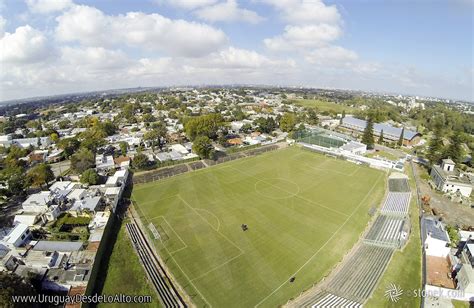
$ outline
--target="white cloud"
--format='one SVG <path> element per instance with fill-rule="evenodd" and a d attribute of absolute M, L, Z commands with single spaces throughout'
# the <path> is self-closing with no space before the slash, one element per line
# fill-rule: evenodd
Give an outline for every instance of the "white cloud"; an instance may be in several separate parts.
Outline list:
<path fill-rule="evenodd" d="M 7 64 L 8 63 L 30 63 L 39 61 L 43 61 L 51 55 L 52 51 L 48 46 L 46 36 L 40 31 L 35 29 L 28 25 L 16 28 L 15 33 L 10 33 L 6 32 L 0 40 L 0 62 Z"/>
<path fill-rule="evenodd" d="M 61 50 L 61 60 L 66 64 L 77 66 L 84 70 L 94 71 L 98 71 L 120 69 L 129 66 L 132 62 L 124 52 L 119 50 L 108 50 L 102 47 L 91 47 L 81 48 L 63 47 Z"/>
<path fill-rule="evenodd" d="M 6 19 L 4 19 L 1 15 L 0 17 L 0 38 L 2 38 L 4 36 L 5 32 Z"/>
<path fill-rule="evenodd" d="M 326 24 L 321 24 L 317 25 L 296 26 L 292 25 L 286 26 L 283 34 L 272 38 L 265 39 L 264 43 L 266 47 L 272 50 L 292 50 L 302 48 L 311 48 L 323 46 L 337 39 L 341 36 L 342 32 L 338 26 Z"/>
<path fill-rule="evenodd" d="M 95 8 L 87 6 L 75 6 L 57 18 L 58 25 L 56 29 L 57 40 L 68 42 L 76 41 L 89 46 L 116 46 L 122 44 L 138 48 L 143 48 L 154 51 L 159 51 L 175 55 L 186 56 L 202 56 L 220 48 L 227 43 L 227 38 L 223 31 L 201 23 L 170 19 L 158 14 L 147 14 L 139 12 L 130 12 L 124 15 L 110 16 Z"/>
<path fill-rule="evenodd" d="M 270 69 L 276 66 L 294 66 L 293 62 L 289 60 L 285 61 L 271 59 L 255 51 L 232 47 L 212 54 L 205 59 L 206 63 L 201 66 L 209 66 L 218 68 L 235 69 Z"/>
<path fill-rule="evenodd" d="M 327 6 L 320 0 L 262 0 L 265 2 L 274 6 L 281 14 L 283 19 L 289 23 L 294 24 L 314 24 L 321 23 L 334 24 L 340 22 L 341 17 L 336 6 L 334 5 Z"/>
<path fill-rule="evenodd" d="M 241 21 L 250 23 L 255 24 L 260 22 L 265 19 L 259 15 L 255 12 L 247 9 L 241 8 L 237 4 L 236 0 L 227 0 L 227 1 L 213 5 L 204 7 L 194 12 L 199 18 L 210 22 L 228 22 Z"/>
<path fill-rule="evenodd" d="M 64 10 L 69 7 L 73 5 L 73 4 L 72 0 L 26 0 L 26 3 L 30 11 L 34 13 L 43 14 L 47 14 Z"/>
<path fill-rule="evenodd" d="M 155 0 L 154 2 L 158 3 L 159 4 L 166 3 L 174 7 L 190 10 L 214 4 L 219 0 Z"/>
<path fill-rule="evenodd" d="M 333 65 L 338 66 L 351 64 L 358 59 L 358 55 L 354 51 L 346 49 L 342 47 L 338 46 L 329 46 L 327 47 L 320 48 L 306 54 L 305 59 L 310 63 L 320 65 Z"/>

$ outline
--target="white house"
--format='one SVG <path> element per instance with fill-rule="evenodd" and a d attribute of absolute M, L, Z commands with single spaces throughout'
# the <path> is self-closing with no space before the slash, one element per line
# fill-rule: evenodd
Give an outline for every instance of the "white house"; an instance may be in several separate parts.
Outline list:
<path fill-rule="evenodd" d="M 22 224 L 24 224 L 29 226 L 33 226 L 39 219 L 39 214 L 37 213 L 32 213 L 30 214 L 26 213 L 22 213 L 24 214 L 15 215 L 13 223 L 13 225 Z"/>
<path fill-rule="evenodd" d="M 115 163 L 112 155 L 98 155 L 96 158 L 96 169 L 99 170 L 106 170 L 115 168 Z"/>
<path fill-rule="evenodd" d="M 447 257 L 450 251 L 450 240 L 448 234 L 445 229 L 442 223 L 434 218 L 429 217 L 423 219 L 422 225 L 425 238 L 424 245 L 425 251 L 427 256 L 443 257 Z"/>
<path fill-rule="evenodd" d="M 188 154 L 189 153 L 188 149 L 184 146 L 180 144 L 174 144 L 170 146 L 170 147 L 172 151 L 177 152 L 183 156 Z"/>
<path fill-rule="evenodd" d="M 466 197 L 470 197 L 474 184 L 474 179 L 471 175 L 463 173 L 459 169 L 455 167 L 455 163 L 450 159 L 443 159 L 441 165 L 433 165 L 431 172 L 431 178 L 432 178 L 436 188 L 437 189 L 443 192 L 458 192 L 462 195 Z"/>
<path fill-rule="evenodd" d="M 80 186 L 80 183 L 68 181 L 58 181 L 54 183 L 49 187 L 49 189 L 52 193 L 53 192 L 57 191 L 70 190 Z"/>
<path fill-rule="evenodd" d="M 53 193 L 49 191 L 41 191 L 41 192 L 34 194 L 30 195 L 22 204 L 22 208 L 27 212 L 36 213 L 41 213 L 46 211 L 52 202 L 54 198 Z"/>
<path fill-rule="evenodd" d="M 19 247 L 25 244 L 31 237 L 31 233 L 28 225 L 19 223 L 21 224 L 16 225 L 4 239 L 7 243 L 14 245 L 15 247 Z"/>
<path fill-rule="evenodd" d="M 462 290 L 466 293 L 470 293 L 474 294 L 474 243 L 470 243 L 465 245 L 461 254 L 460 260 L 461 262 L 461 266 L 458 272 L 456 277 L 457 281 L 457 289 Z"/>

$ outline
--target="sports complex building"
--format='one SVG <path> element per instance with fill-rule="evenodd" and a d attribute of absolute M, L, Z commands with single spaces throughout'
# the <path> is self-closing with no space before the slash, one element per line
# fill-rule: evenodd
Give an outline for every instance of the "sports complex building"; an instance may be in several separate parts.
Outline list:
<path fill-rule="evenodd" d="M 297 133 L 294 137 L 295 141 L 300 144 L 305 148 L 328 155 L 341 158 L 358 164 L 365 164 L 378 169 L 392 169 L 400 171 L 403 171 L 404 167 L 404 160 L 394 161 L 385 159 L 371 158 L 363 156 L 366 152 L 366 145 L 356 141 L 351 137 L 344 134 L 339 133 L 320 128 L 313 128 Z"/>
<path fill-rule="evenodd" d="M 395 127 L 385 123 L 374 123 L 374 136 L 379 137 L 383 130 L 384 141 L 389 143 L 398 142 L 399 139 L 402 132 L 402 128 Z M 358 119 L 353 117 L 345 117 L 342 119 L 342 123 L 340 127 L 351 132 L 352 133 L 358 135 L 362 133 L 366 127 L 367 123 L 365 120 Z M 418 132 L 405 129 L 403 133 L 403 145 L 407 146 L 411 146 L 416 145 L 420 142 L 421 138 L 421 134 Z"/>

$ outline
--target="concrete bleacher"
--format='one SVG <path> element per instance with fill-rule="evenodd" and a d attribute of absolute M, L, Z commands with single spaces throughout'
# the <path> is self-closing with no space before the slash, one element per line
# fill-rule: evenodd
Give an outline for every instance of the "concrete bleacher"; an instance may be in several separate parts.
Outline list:
<path fill-rule="evenodd" d="M 408 211 L 411 197 L 411 193 L 401 192 L 389 192 L 382 208 L 381 211 L 382 214 L 404 216 L 408 215 Z"/>
<path fill-rule="evenodd" d="M 376 220 L 369 231 L 365 237 L 364 241 L 367 243 L 388 247 L 393 246 L 391 247 L 398 248 L 400 245 L 400 239 L 405 221 L 404 217 L 388 216 L 383 214 L 378 216 Z"/>

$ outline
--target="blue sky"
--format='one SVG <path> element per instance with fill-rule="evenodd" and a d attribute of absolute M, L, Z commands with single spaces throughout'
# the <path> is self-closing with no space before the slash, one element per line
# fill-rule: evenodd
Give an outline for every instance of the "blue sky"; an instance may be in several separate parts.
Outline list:
<path fill-rule="evenodd" d="M 142 0 L 101 0 L 97 1 L 65 0 L 0 0 L 0 100 L 82 91 L 125 87 L 227 83 L 289 85 L 350 89 L 463 99 L 474 101 L 473 70 L 473 0 L 436 1 L 386 1 L 364 0 L 331 1 L 311 0 Z"/>

